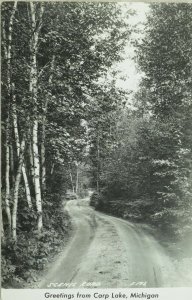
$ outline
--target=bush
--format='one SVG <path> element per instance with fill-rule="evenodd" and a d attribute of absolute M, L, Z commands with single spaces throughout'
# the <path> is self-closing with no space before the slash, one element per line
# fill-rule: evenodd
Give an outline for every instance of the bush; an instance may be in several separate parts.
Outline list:
<path fill-rule="evenodd" d="M 149 201 L 145 200 L 140 200 L 128 201 L 128 199 L 123 199 L 125 198 L 113 200 L 108 199 L 108 197 L 101 193 L 95 192 L 94 192 L 91 197 L 90 201 L 90 205 L 94 207 L 98 210 L 111 214 L 115 216 L 130 220 L 137 221 L 144 221 L 148 220 L 152 210 L 152 207 L 153 203 Z"/>
<path fill-rule="evenodd" d="M 90 200 L 90 205 L 94 207 L 96 209 L 101 210 L 105 210 L 106 208 L 107 202 L 105 198 L 102 193 L 96 192 L 95 192 L 91 195 Z"/>
<path fill-rule="evenodd" d="M 90 206 L 94 206 L 92 207 L 97 208 L 99 201 L 99 196 L 100 196 L 98 192 L 95 192 L 91 195 L 90 200 Z"/>
<path fill-rule="evenodd" d="M 50 258 L 58 252 L 66 240 L 67 234 L 71 228 L 70 223 L 69 215 L 63 211 L 61 196 L 57 194 L 50 195 L 45 199 L 44 206 L 46 206 L 45 213 L 43 216 L 44 224 L 44 229 L 40 237 L 37 232 L 29 228 L 27 223 L 27 225 L 24 232 L 18 225 L 18 231 L 17 244 L 10 240 L 2 245 L 2 286 L 5 288 L 21 288 L 25 286 L 27 282 L 30 282 L 34 280 L 38 271 L 43 269 Z M 18 221 L 23 223 L 25 219 L 25 215 L 22 215 Z M 26 215 L 29 213 L 26 210 Z"/>

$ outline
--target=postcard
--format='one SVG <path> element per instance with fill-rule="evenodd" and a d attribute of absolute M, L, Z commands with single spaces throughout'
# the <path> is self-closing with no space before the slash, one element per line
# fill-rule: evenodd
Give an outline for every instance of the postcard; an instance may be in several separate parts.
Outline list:
<path fill-rule="evenodd" d="M 187 300 L 192 299 L 192 97 L 192 2 L 82 1 L 4 1 L 1 5 L 1 102 L 2 114 L 1 133 L 2 157 L 1 254 L 1 294 L 3 300 L 89 299 L 93 300 L 132 299 Z"/>

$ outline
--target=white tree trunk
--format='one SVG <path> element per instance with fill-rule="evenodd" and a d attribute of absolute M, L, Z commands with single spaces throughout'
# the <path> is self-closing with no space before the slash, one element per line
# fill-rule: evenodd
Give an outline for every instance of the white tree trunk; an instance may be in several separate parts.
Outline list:
<path fill-rule="evenodd" d="M 13 147 L 14 146 L 10 145 L 10 165 L 11 175 L 12 181 L 11 179 L 12 183 L 12 186 L 14 186 L 15 179 L 14 174 L 14 158 L 13 151 Z"/>
<path fill-rule="evenodd" d="M 3 41 L 4 51 L 5 57 L 7 61 L 7 87 L 8 101 L 9 99 L 8 106 L 8 115 L 6 121 L 6 167 L 5 182 L 6 186 L 5 197 L 5 208 L 7 216 L 9 229 L 11 230 L 11 215 L 9 199 L 10 197 L 10 151 L 9 147 L 10 139 L 9 133 L 10 135 L 10 114 L 10 106 L 11 86 L 11 57 L 12 37 L 13 22 L 15 14 L 15 13 L 17 6 L 17 2 L 14 2 L 13 8 L 9 22 L 8 27 L 8 36 L 6 37 L 5 23 L 4 25 L 3 23 L 2 31 Z"/>
<path fill-rule="evenodd" d="M 34 115 L 32 133 L 32 147 L 33 151 L 34 169 L 34 181 L 35 193 L 37 213 L 38 214 L 37 227 L 39 233 L 41 232 L 43 227 L 42 212 L 42 202 L 40 182 L 40 166 L 38 146 L 38 122 L 37 99 L 37 81 L 38 77 L 37 70 L 37 56 L 36 58 L 38 47 L 39 32 L 41 28 L 43 9 L 43 7 L 41 3 L 39 14 L 37 18 L 36 17 L 37 12 L 36 7 L 36 3 L 30 2 L 31 23 L 32 27 L 32 35 L 30 45 L 31 62 L 30 79 L 30 90 L 32 95 L 34 111 Z"/>
<path fill-rule="evenodd" d="M 74 183 L 73 182 L 72 171 L 71 170 L 69 171 L 71 183 L 73 194 L 75 192 Z"/>
<path fill-rule="evenodd" d="M 96 182 L 97 186 L 97 190 L 99 193 L 100 185 L 100 130 L 98 130 L 97 137 L 97 184 Z"/>
<path fill-rule="evenodd" d="M 7 217 L 8 222 L 9 234 L 11 231 L 11 218 L 10 201 L 10 177 L 9 179 L 10 173 L 10 151 L 9 146 L 8 129 L 5 131 L 7 132 L 6 141 L 6 166 L 5 183 L 6 187 L 5 196 L 5 209 Z M 6 125 L 9 126 L 9 124 Z"/>
<path fill-rule="evenodd" d="M 4 225 L 3 220 L 2 207 L 0 207 L 1 213 L 1 240 L 2 244 L 3 244 L 5 240 Z"/>
<path fill-rule="evenodd" d="M 40 233 L 43 227 L 42 212 L 42 201 L 41 196 L 40 177 L 40 167 L 38 149 L 38 121 L 36 120 L 33 125 L 33 146 L 34 164 L 34 179 L 35 191 L 36 205 L 38 216 L 38 220 L 37 224 L 38 230 Z"/>
<path fill-rule="evenodd" d="M 45 147 L 46 129 L 46 117 L 48 105 L 49 95 L 49 93 L 46 98 L 45 96 L 45 100 L 43 104 L 43 108 L 42 123 L 41 148 L 41 164 L 42 170 L 41 175 L 42 191 L 45 192 L 46 188 L 46 174 L 45 155 Z M 50 89 L 52 85 L 53 73 L 54 68 L 55 64 L 55 55 L 53 55 L 51 63 L 50 74 L 48 82 L 49 83 L 49 87 Z"/>
<path fill-rule="evenodd" d="M 21 178 L 23 161 L 24 159 L 25 142 L 24 138 L 23 141 L 21 143 L 20 153 L 19 158 L 19 162 L 16 176 L 15 181 L 14 191 L 13 200 L 12 218 L 12 237 L 15 242 L 17 239 L 17 234 L 16 230 L 17 228 L 17 217 L 18 199 L 19 187 Z"/>
<path fill-rule="evenodd" d="M 32 142 L 29 143 L 28 151 L 30 163 L 30 172 L 32 179 L 33 185 L 35 181 L 34 178 L 34 162 L 33 155 Z"/>
<path fill-rule="evenodd" d="M 17 154 L 18 159 L 19 159 L 20 153 L 20 146 L 21 148 L 20 142 L 18 128 L 17 116 L 16 105 L 16 101 L 14 91 L 14 85 L 12 91 L 13 92 L 13 96 L 12 113 L 13 121 L 14 133 L 16 146 Z M 29 208 L 32 209 L 32 205 L 31 194 L 29 185 L 27 175 L 25 163 L 23 161 L 22 169 L 22 173 L 25 187 L 26 197 L 28 205 Z"/>
<path fill-rule="evenodd" d="M 41 140 L 42 138 L 41 143 L 41 168 L 42 166 L 41 178 L 42 192 L 44 193 L 46 190 L 46 174 L 45 157 L 45 124 L 42 124 L 42 133 Z"/>
<path fill-rule="evenodd" d="M 79 174 L 78 163 L 76 163 L 76 194 L 78 194 L 79 184 Z"/>

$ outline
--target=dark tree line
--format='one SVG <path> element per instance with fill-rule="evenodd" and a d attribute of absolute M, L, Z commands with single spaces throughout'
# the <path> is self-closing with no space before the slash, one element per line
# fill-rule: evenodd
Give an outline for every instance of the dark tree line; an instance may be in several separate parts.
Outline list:
<path fill-rule="evenodd" d="M 191 117 L 192 113 L 191 90 L 191 78 L 192 64 L 191 60 L 192 42 L 191 32 L 192 28 L 192 6 L 188 4 L 152 4 L 145 28 L 145 35 L 141 42 L 136 42 L 136 60 L 140 69 L 144 72 L 144 76 L 134 100 L 136 109 L 132 111 L 125 109 L 117 115 L 117 120 L 113 129 L 113 143 L 104 161 L 101 173 L 101 194 L 93 196 L 92 203 L 101 209 L 128 218 L 152 223 L 161 228 L 166 232 L 180 236 L 191 231 L 192 195 L 192 126 Z"/>

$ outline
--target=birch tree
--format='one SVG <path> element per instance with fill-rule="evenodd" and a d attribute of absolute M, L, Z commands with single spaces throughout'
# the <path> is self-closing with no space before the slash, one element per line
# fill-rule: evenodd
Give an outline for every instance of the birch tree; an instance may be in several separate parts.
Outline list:
<path fill-rule="evenodd" d="M 15 90 L 15 86 L 12 82 L 12 116 L 13 122 L 14 134 L 16 146 L 18 160 L 19 160 L 20 154 L 20 147 L 21 149 L 18 127 L 17 113 L 16 102 Z M 25 163 L 23 162 L 21 169 L 22 169 L 22 173 L 24 181 L 25 189 L 26 193 L 26 197 L 28 205 L 29 208 L 32 209 L 32 205 L 31 194 L 28 180 Z"/>
<path fill-rule="evenodd" d="M 33 115 L 32 138 L 32 147 L 33 151 L 34 169 L 34 181 L 35 191 L 36 205 L 38 217 L 37 226 L 39 233 L 41 232 L 43 227 L 42 210 L 42 199 L 40 181 L 40 165 L 38 145 L 39 141 L 38 140 L 38 106 L 37 108 L 38 102 L 38 83 L 37 85 L 38 77 L 37 56 L 39 37 L 39 33 L 41 29 L 42 25 L 42 20 L 44 8 L 42 3 L 37 3 L 29 2 L 30 7 L 31 27 L 30 53 L 30 90 L 33 102 Z"/>
<path fill-rule="evenodd" d="M 17 241 L 17 231 L 16 233 L 17 227 L 17 214 L 18 202 L 19 192 L 19 188 L 22 172 L 22 168 L 24 159 L 25 143 L 25 137 L 24 137 L 21 143 L 21 145 L 19 153 L 19 158 L 17 171 L 15 181 L 14 191 L 13 196 L 13 200 L 12 217 L 12 237 L 14 241 Z"/>
<path fill-rule="evenodd" d="M 10 17 L 8 21 L 8 30 L 6 34 L 5 23 L 5 21 L 3 21 L 2 31 L 3 41 L 4 55 L 7 62 L 7 76 L 6 80 L 7 92 L 7 98 L 8 102 L 7 107 L 7 115 L 5 123 L 6 131 L 5 136 L 6 134 L 6 140 L 5 144 L 6 152 L 6 160 L 5 158 L 6 164 L 6 177 L 5 175 L 6 181 L 5 204 L 5 208 L 7 216 L 9 228 L 9 232 L 11 229 L 11 221 L 10 202 L 9 204 L 10 196 L 10 118 L 11 96 L 11 66 L 12 44 L 12 35 L 14 18 L 17 6 L 17 2 L 14 2 Z"/>
<path fill-rule="evenodd" d="M 55 64 L 55 54 L 53 54 L 51 62 L 50 71 L 50 75 L 48 81 L 49 86 L 49 90 L 45 98 L 42 102 L 42 107 L 41 134 L 41 178 L 42 192 L 44 193 L 46 189 L 46 151 L 45 147 L 46 133 L 47 112 L 48 106 L 48 102 L 51 96 L 52 96 L 50 91 L 52 86 L 53 72 L 54 72 Z"/>

